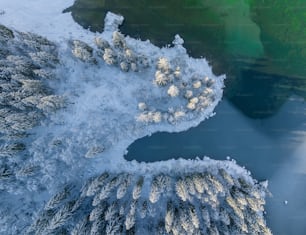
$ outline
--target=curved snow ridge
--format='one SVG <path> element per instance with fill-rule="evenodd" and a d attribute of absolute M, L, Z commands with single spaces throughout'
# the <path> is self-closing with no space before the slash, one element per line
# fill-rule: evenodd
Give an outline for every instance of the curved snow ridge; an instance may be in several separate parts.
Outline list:
<path fill-rule="evenodd" d="M 67 185 L 47 201 L 43 209 L 36 217 L 34 222 L 27 230 L 27 234 L 43 234 L 47 232 L 53 234 L 63 233 L 76 234 L 198 234 L 272 234 L 266 225 L 263 215 L 265 200 L 266 186 L 255 181 L 247 174 L 246 170 L 239 167 L 233 162 L 223 162 L 207 159 L 188 161 L 176 161 L 175 170 L 169 170 L 169 161 L 158 164 L 165 166 L 156 171 L 148 166 L 149 172 L 131 170 L 127 171 L 123 169 L 117 173 L 107 171 L 87 181 L 81 189 Z"/>
<path fill-rule="evenodd" d="M 25 139 L 21 139 L 27 146 L 13 146 L 15 159 L 9 159 L 7 165 L 2 169 L 5 175 L 9 171 L 9 180 L 4 181 L 0 186 L 8 192 L 23 195 L 27 189 L 31 195 L 40 192 L 46 191 L 51 194 L 60 186 L 76 179 L 83 180 L 108 168 L 126 164 L 123 155 L 129 145 L 134 141 L 139 138 L 157 131 L 181 131 L 196 125 L 213 114 L 213 109 L 222 97 L 223 77 L 214 77 L 205 59 L 194 59 L 189 57 L 182 45 L 183 41 L 180 37 L 176 36 L 172 47 L 159 48 L 153 45 L 148 41 L 142 41 L 126 37 L 116 30 L 124 18 L 110 13 L 106 16 L 106 29 L 104 33 L 92 38 L 93 47 L 79 40 L 72 40 L 57 48 L 59 62 L 54 73 L 59 78 L 57 82 L 52 82 L 52 88 L 67 98 L 66 107 L 50 116 L 42 125 L 26 131 Z M 58 106 L 56 96 L 52 96 L 46 103 L 44 107 Z M 39 47 L 45 40 L 33 34 L 29 34 L 31 38 L 40 39 L 34 47 Z M 41 91 L 32 87 L 32 93 L 26 95 L 36 98 Z M 41 63 L 49 56 L 38 53 L 41 57 L 35 60 Z M 23 120 L 14 119 L 14 126 L 19 125 Z M 28 45 L 20 45 L 21 48 L 28 48 Z"/>
<path fill-rule="evenodd" d="M 92 40 L 96 45 L 91 45 L 79 40 L 70 40 L 72 54 L 76 59 L 62 54 L 64 66 L 63 72 L 67 67 L 69 75 L 66 79 L 66 84 L 62 84 L 64 91 L 69 93 L 74 104 L 70 108 L 68 116 L 63 119 L 69 129 L 79 130 L 77 137 L 83 141 L 82 145 L 88 147 L 88 151 L 92 153 L 91 149 L 103 149 L 106 155 L 111 155 L 112 147 L 125 142 L 131 143 L 138 138 L 160 131 L 178 132 L 197 125 L 205 119 L 213 115 L 213 110 L 221 99 L 225 76 L 215 77 L 205 59 L 196 59 L 189 57 L 182 44 L 183 40 L 176 34 L 172 47 L 157 48 L 148 41 L 136 40 L 120 33 L 118 27 L 123 21 L 123 17 L 108 12 L 105 19 L 105 31 L 101 34 L 97 34 Z M 92 145 L 84 139 L 83 135 L 90 136 Z M 83 154 L 90 157 L 95 154 Z M 103 129 L 103 134 L 99 131 Z M 92 141 L 95 137 L 96 141 Z"/>
<path fill-rule="evenodd" d="M 59 79 L 50 83 L 54 91 L 67 97 L 66 107 L 49 116 L 48 120 L 39 126 L 27 131 L 23 141 L 27 142 L 26 150 L 23 148 L 18 161 L 14 162 L 22 169 L 32 168 L 26 188 L 31 191 L 41 189 L 40 185 L 51 190 L 65 182 L 80 177 L 85 179 L 94 174 L 102 171 L 111 161 L 117 164 L 121 162 L 125 163 L 123 156 L 128 146 L 137 139 L 158 131 L 181 131 L 197 125 L 206 118 L 212 116 L 215 107 L 222 97 L 222 92 L 224 76 L 218 77 L 214 76 L 206 60 L 190 58 L 182 45 L 183 39 L 176 35 L 172 47 L 159 48 L 146 41 L 137 40 L 121 34 L 118 30 L 119 25 L 123 22 L 123 17 L 108 12 L 105 21 L 105 32 L 91 37 L 91 45 L 79 40 L 69 40 L 57 46 L 56 70 L 52 70 L 53 74 Z M 38 76 L 48 76 L 47 66 L 51 58 L 49 54 L 37 51 L 33 58 L 40 67 L 47 63 L 45 67 L 42 67 Z M 32 39 L 23 40 L 35 48 L 45 47 L 43 43 L 50 42 L 46 39 L 33 34 L 20 34 Z M 58 107 L 61 101 L 52 95 L 44 104 L 46 108 Z M 32 87 L 32 93 L 26 95 L 34 102 L 41 90 Z M 20 192 L 14 185 L 6 184 L 11 191 Z M 21 50 L 30 50 L 28 45 L 20 44 Z M 32 74 L 31 70 L 26 78 L 30 81 Z M 19 119 L 14 120 L 14 125 L 20 125 Z M 14 168 L 12 175 L 18 174 Z M 57 179 L 61 174 L 61 181 Z M 28 155 L 26 159 L 21 156 Z M 24 71 L 16 71 L 22 74 Z"/>
<path fill-rule="evenodd" d="M 67 107 L 50 117 L 51 121 L 40 128 L 33 130 L 36 135 L 29 149 L 32 164 L 38 164 L 43 176 L 39 178 L 42 184 L 47 185 L 50 190 L 63 182 L 78 178 L 86 179 L 93 174 L 97 174 L 110 165 L 126 164 L 123 156 L 128 146 L 137 139 L 158 131 L 178 132 L 197 125 L 202 121 L 212 116 L 214 109 L 222 97 L 223 81 L 225 76 L 216 77 L 205 59 L 196 59 L 189 57 L 183 45 L 183 39 L 176 35 L 172 46 L 159 48 L 146 41 L 137 40 L 124 35 L 118 31 L 118 26 L 123 22 L 123 17 L 108 12 L 105 21 L 105 31 L 91 38 L 92 44 L 76 39 L 71 39 L 67 47 L 59 46 L 60 64 L 58 68 L 58 74 L 63 77 L 56 90 L 69 99 Z M 61 181 L 56 180 L 61 174 Z"/>

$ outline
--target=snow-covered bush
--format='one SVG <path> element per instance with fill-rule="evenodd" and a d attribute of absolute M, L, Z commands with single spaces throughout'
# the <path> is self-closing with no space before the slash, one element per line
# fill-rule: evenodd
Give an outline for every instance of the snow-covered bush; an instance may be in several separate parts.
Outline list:
<path fill-rule="evenodd" d="M 103 148 L 105 147 L 101 145 L 99 146 L 93 146 L 89 149 L 85 155 L 86 158 L 90 158 L 94 157 L 98 154 L 103 152 L 105 148 Z"/>
<path fill-rule="evenodd" d="M 94 61 L 93 56 L 93 49 L 87 44 L 86 43 L 79 40 L 73 40 L 72 43 L 72 52 L 75 57 L 85 62 L 92 62 Z"/>
<path fill-rule="evenodd" d="M 185 116 L 187 114 L 183 111 L 179 110 L 174 113 L 174 118 L 176 121 L 179 120 Z"/>
<path fill-rule="evenodd" d="M 126 44 L 125 39 L 123 34 L 118 31 L 114 31 L 112 35 L 112 40 L 114 47 L 120 48 L 120 49 L 125 47 Z"/>
<path fill-rule="evenodd" d="M 141 196 L 141 192 L 143 184 L 144 177 L 143 179 L 143 177 L 139 177 L 139 178 L 136 183 L 133 189 L 132 194 L 133 199 L 136 200 Z"/>
<path fill-rule="evenodd" d="M 129 65 L 131 66 L 131 70 L 134 72 L 138 72 L 138 68 L 136 63 L 133 62 Z"/>
<path fill-rule="evenodd" d="M 127 48 L 126 50 L 125 48 L 124 55 L 127 61 L 132 63 L 133 61 L 135 64 L 136 60 L 136 56 L 134 52 L 129 48 Z"/>
<path fill-rule="evenodd" d="M 106 48 L 104 51 L 103 58 L 106 64 L 107 63 L 108 65 L 112 65 L 117 63 L 117 60 L 115 52 L 110 48 Z"/>
<path fill-rule="evenodd" d="M 179 94 L 179 90 L 175 85 L 171 85 L 168 89 L 168 91 L 167 92 L 169 96 L 174 97 L 178 96 Z"/>
<path fill-rule="evenodd" d="M 162 116 L 161 112 L 154 112 L 150 111 L 148 112 L 144 111 L 144 112 L 137 116 L 137 120 L 138 122 L 149 123 L 157 123 L 161 122 L 162 118 Z"/>
<path fill-rule="evenodd" d="M 180 78 L 181 74 L 181 70 L 180 67 L 176 67 L 175 71 L 173 73 L 176 78 Z"/>
<path fill-rule="evenodd" d="M 194 103 L 190 102 L 187 104 L 187 108 L 191 110 L 195 110 L 196 108 L 196 104 Z"/>
<path fill-rule="evenodd" d="M 124 61 L 120 63 L 120 67 L 122 71 L 127 72 L 128 72 L 129 68 L 129 64 L 126 62 Z"/>
<path fill-rule="evenodd" d="M 187 90 L 184 96 L 186 99 L 190 99 L 193 95 L 193 92 L 191 90 Z"/>
<path fill-rule="evenodd" d="M 202 85 L 201 81 L 195 81 L 193 84 L 193 88 L 197 89 L 201 87 Z"/>
<path fill-rule="evenodd" d="M 168 73 L 169 73 L 170 68 L 170 64 L 167 58 L 164 57 L 160 57 L 157 61 L 157 66 L 158 70 L 162 71 L 162 72 L 167 74 Z"/>
<path fill-rule="evenodd" d="M 163 86 L 167 85 L 167 84 L 169 80 L 169 79 L 166 74 L 165 75 L 162 71 L 158 70 L 157 70 L 155 74 L 155 81 L 154 79 L 155 84 L 160 85 L 158 86 Z"/>
<path fill-rule="evenodd" d="M 110 45 L 108 41 L 100 37 L 95 37 L 94 41 L 98 48 L 104 51 L 105 49 L 110 47 Z"/>
<path fill-rule="evenodd" d="M 210 87 L 214 85 L 215 83 L 213 79 L 209 78 L 206 76 L 203 80 L 204 84 L 208 87 Z"/>
<path fill-rule="evenodd" d="M 143 102 L 140 102 L 138 105 L 138 109 L 142 111 L 146 110 L 147 109 L 147 105 Z"/>
<path fill-rule="evenodd" d="M 13 39 L 11 38 L 14 38 L 14 35 L 13 31 L 3 25 L 0 24 L 0 41 L 4 41 L 3 42 Z"/>
<path fill-rule="evenodd" d="M 197 109 L 196 108 L 199 101 L 200 100 L 196 97 L 194 97 L 190 99 L 188 105 L 187 103 L 187 108 L 191 110 Z"/>

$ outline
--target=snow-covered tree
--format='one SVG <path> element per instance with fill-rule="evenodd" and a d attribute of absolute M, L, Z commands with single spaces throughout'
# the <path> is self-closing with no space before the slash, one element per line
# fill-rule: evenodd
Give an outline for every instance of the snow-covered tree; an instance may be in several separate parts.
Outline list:
<path fill-rule="evenodd" d="M 72 52 L 75 57 L 85 62 L 92 62 L 93 60 L 93 50 L 89 45 L 82 41 L 78 40 L 73 40 L 72 43 Z"/>
<path fill-rule="evenodd" d="M 191 235 L 194 231 L 194 227 L 192 223 L 188 214 L 188 212 L 186 208 L 181 208 L 180 211 L 180 216 L 179 214 L 180 222 L 180 223 L 182 227 L 185 231 L 186 232 L 191 233 Z"/>
<path fill-rule="evenodd" d="M 141 102 L 139 103 L 138 104 L 138 109 L 142 111 L 146 110 L 147 108 L 147 107 L 146 103 L 142 102 Z"/>
<path fill-rule="evenodd" d="M 202 85 L 201 81 L 197 80 L 198 81 L 193 82 L 193 84 L 192 84 L 194 89 L 199 89 Z"/>
<path fill-rule="evenodd" d="M 131 207 L 130 211 L 127 214 L 125 220 L 125 226 L 126 230 L 130 230 L 135 224 L 135 209 Z"/>
<path fill-rule="evenodd" d="M 207 207 L 206 206 L 202 206 L 201 209 L 202 218 L 204 222 L 204 224 L 206 228 L 210 228 L 211 226 L 211 224 L 209 212 Z"/>
<path fill-rule="evenodd" d="M 141 192 L 143 184 L 144 179 L 143 179 L 142 175 L 137 181 L 133 189 L 132 194 L 134 200 L 136 200 L 141 196 Z"/>
<path fill-rule="evenodd" d="M 201 172 L 182 173 L 182 171 L 163 173 L 151 176 L 126 173 L 109 173 L 100 175 L 81 189 L 81 200 L 70 200 L 70 204 L 66 203 L 74 193 L 68 194 L 64 198 L 61 191 L 53 198 L 63 198 L 64 203 L 50 203 L 56 205 L 51 207 L 49 202 L 45 208 L 54 208 L 52 213 L 42 213 L 36 223 L 30 227 L 32 231 L 38 228 L 40 233 L 45 231 L 52 232 L 62 230 L 66 224 L 71 223 L 71 231 L 76 231 L 74 227 L 83 227 L 83 231 L 89 231 L 87 224 L 91 223 L 91 234 L 109 234 L 137 232 L 150 230 L 159 233 L 186 234 L 184 233 L 200 234 L 200 232 L 216 234 L 239 234 L 243 233 L 270 234 L 262 215 L 263 208 L 258 206 L 257 211 L 250 209 L 248 198 L 252 199 L 251 204 L 261 205 L 262 197 L 258 199 L 251 194 L 252 190 L 257 193 L 260 187 L 242 178 L 237 177 L 230 172 L 223 170 L 233 179 L 234 185 L 229 186 L 225 180 L 220 181 L 225 175 L 223 171 L 214 169 Z M 121 186 L 128 182 L 133 183 L 133 189 L 125 191 L 124 198 L 117 196 Z M 88 213 L 88 218 L 80 225 L 79 219 L 74 223 L 70 218 L 77 216 L 77 218 L 84 217 L 77 215 L 84 212 Z M 96 190 L 98 182 L 104 182 L 109 179 L 101 190 Z M 92 203 L 96 195 L 99 199 L 96 204 Z M 94 194 L 83 194 L 90 189 Z M 147 228 L 144 224 L 150 224 Z M 104 197 L 100 198 L 102 192 Z M 176 178 L 178 173 L 180 177 Z M 140 194 L 141 190 L 145 191 Z"/>
<path fill-rule="evenodd" d="M 190 102 L 187 104 L 187 108 L 191 110 L 197 109 L 196 108 L 196 103 Z"/>
<path fill-rule="evenodd" d="M 58 206 L 60 204 L 67 198 L 70 196 L 72 186 L 68 185 L 67 186 L 63 188 L 65 189 L 61 191 L 56 194 L 47 202 L 45 206 L 45 210 L 49 210 L 54 208 Z"/>
<path fill-rule="evenodd" d="M 50 221 L 49 220 L 48 226 L 46 229 L 50 231 L 54 230 L 58 228 L 64 224 L 68 219 L 68 218 L 72 216 L 74 212 L 78 207 L 76 207 L 76 201 L 72 200 L 67 203 L 61 208 L 58 211 Z"/>
<path fill-rule="evenodd" d="M 129 63 L 128 63 L 124 61 L 123 61 L 121 62 L 120 63 L 120 67 L 122 71 L 127 72 L 129 71 Z"/>
<path fill-rule="evenodd" d="M 107 207 L 107 203 L 106 202 L 102 202 L 98 205 L 90 212 L 89 217 L 89 221 L 93 222 L 94 221 L 100 219 L 101 219 L 101 217 L 104 213 Z"/>
<path fill-rule="evenodd" d="M 181 74 L 181 70 L 179 66 L 177 66 L 173 73 L 176 78 L 180 78 Z"/>
<path fill-rule="evenodd" d="M 87 185 L 84 189 L 84 193 L 86 190 L 86 196 L 92 196 L 96 194 L 100 189 L 101 187 L 106 181 L 109 176 L 109 173 L 105 172 L 98 177 L 89 182 L 88 187 Z"/>
<path fill-rule="evenodd" d="M 214 81 L 213 79 L 209 78 L 206 76 L 203 80 L 204 84 L 208 87 L 209 87 L 213 86 L 215 82 Z"/>
<path fill-rule="evenodd" d="M 184 111 L 179 110 L 175 112 L 174 115 L 174 119 L 177 121 L 184 117 L 186 114 Z"/>
<path fill-rule="evenodd" d="M 214 93 L 213 89 L 209 88 L 204 88 L 201 94 L 205 97 L 211 97 L 215 94 Z"/>
<path fill-rule="evenodd" d="M 185 180 L 188 191 L 191 195 L 195 195 L 196 193 L 195 186 L 191 177 L 190 178 L 189 176 L 185 178 Z"/>
<path fill-rule="evenodd" d="M 130 65 L 132 71 L 134 72 L 138 72 L 138 67 L 136 63 L 132 62 Z"/>
<path fill-rule="evenodd" d="M 53 112 L 56 110 L 61 108 L 65 106 L 65 98 L 61 96 L 55 95 L 48 95 L 50 96 L 46 96 L 42 98 L 41 97 L 40 103 L 36 107 L 42 110 L 47 113 L 49 112 Z"/>
<path fill-rule="evenodd" d="M 92 158 L 96 156 L 96 155 L 101 153 L 105 150 L 104 146 L 100 145 L 95 145 L 91 147 L 90 147 L 86 154 L 85 155 L 86 158 Z"/>
<path fill-rule="evenodd" d="M 174 221 L 174 210 L 173 206 L 171 202 L 169 202 L 167 206 L 167 209 L 165 219 L 165 229 L 167 233 L 170 233 L 171 232 Z"/>
<path fill-rule="evenodd" d="M 101 190 L 99 194 L 99 198 L 101 201 L 108 198 L 110 195 L 112 190 L 114 189 L 115 185 L 110 182 L 108 183 L 104 186 L 101 189 Z"/>
<path fill-rule="evenodd" d="M 95 37 L 94 41 L 98 48 L 102 50 L 105 50 L 106 48 L 110 48 L 110 43 L 109 45 L 108 41 L 100 37 Z"/>
<path fill-rule="evenodd" d="M 133 50 L 129 48 L 127 48 L 126 50 L 125 48 L 124 55 L 127 61 L 131 63 L 135 63 L 136 61 L 136 56 Z"/>
<path fill-rule="evenodd" d="M 117 199 L 121 199 L 126 193 L 131 183 L 131 177 L 132 176 L 128 175 L 127 176 L 123 181 L 118 187 L 117 192 Z"/>
<path fill-rule="evenodd" d="M 195 209 L 195 207 L 191 206 L 189 208 L 189 213 L 190 219 L 193 225 L 196 229 L 198 229 L 200 225 L 199 219 Z"/>
<path fill-rule="evenodd" d="M 114 47 L 120 48 L 120 49 L 124 48 L 126 44 L 125 39 L 123 34 L 118 31 L 114 31 L 112 35 L 112 40 Z"/>
<path fill-rule="evenodd" d="M 168 73 L 170 69 L 170 64 L 167 58 L 163 57 L 160 57 L 157 61 L 157 68 L 161 71 L 165 73 Z"/>
<path fill-rule="evenodd" d="M 109 48 L 106 48 L 104 51 L 103 58 L 106 64 L 111 65 L 113 65 L 117 63 L 117 56 L 113 49 Z"/>
<path fill-rule="evenodd" d="M 165 75 L 162 71 L 158 70 L 157 70 L 155 74 L 155 78 L 154 83 L 158 85 L 159 86 L 163 86 L 167 85 L 167 84 L 169 81 L 169 79 L 166 74 Z"/>
<path fill-rule="evenodd" d="M 90 230 L 90 225 L 88 220 L 88 216 L 85 216 L 84 218 L 80 220 L 71 232 L 71 235 L 82 235 L 87 234 L 85 235 L 89 234 Z"/>
<path fill-rule="evenodd" d="M 149 199 L 151 203 L 155 203 L 159 200 L 160 194 L 161 193 L 160 190 L 161 190 L 159 186 L 156 182 L 153 181 L 151 187 Z"/>
<path fill-rule="evenodd" d="M 139 210 L 140 217 L 143 219 L 147 216 L 148 212 L 148 203 L 145 199 L 141 204 Z"/>
<path fill-rule="evenodd" d="M 235 199 L 230 196 L 227 196 L 226 199 L 226 201 L 230 207 L 230 209 L 231 207 L 234 213 L 233 215 L 235 219 L 238 224 L 242 223 L 244 219 L 243 211 L 238 207 L 236 202 Z"/>
<path fill-rule="evenodd" d="M 116 214 L 117 214 L 118 206 L 119 205 L 115 202 L 113 202 L 107 209 L 105 212 L 104 217 L 106 221 L 110 221 L 114 219 Z"/>
<path fill-rule="evenodd" d="M 174 97 L 178 96 L 179 94 L 179 90 L 177 86 L 173 85 L 172 85 L 168 88 L 167 92 L 169 96 Z"/>
<path fill-rule="evenodd" d="M 181 179 L 177 181 L 175 187 L 176 192 L 180 199 L 185 202 L 186 201 L 189 199 L 189 195 L 186 183 L 185 182 L 183 179 Z"/>
<path fill-rule="evenodd" d="M 90 231 L 90 233 L 88 234 L 93 235 L 98 235 L 103 234 L 103 232 L 105 228 L 106 225 L 104 220 L 96 220 L 92 223 Z"/>
<path fill-rule="evenodd" d="M 161 120 L 162 117 L 160 112 L 154 112 L 152 115 L 152 120 L 154 123 L 158 123 L 162 121 Z"/>
<path fill-rule="evenodd" d="M 161 194 L 164 193 L 165 189 L 169 186 L 170 182 L 170 179 L 166 176 L 162 174 L 161 175 L 157 175 L 157 176 L 153 178 L 152 182 L 151 187 L 149 198 L 150 202 L 152 203 L 156 203 L 159 199 Z"/>
<path fill-rule="evenodd" d="M 53 65 L 58 63 L 58 60 L 56 56 L 48 52 L 44 51 L 41 51 L 37 52 L 29 53 L 29 55 L 35 64 L 39 66 L 40 67 L 53 66 Z"/>
<path fill-rule="evenodd" d="M 114 235 L 119 234 L 120 228 L 120 224 L 117 218 L 114 219 L 109 221 L 108 220 L 106 227 L 106 232 L 105 230 L 106 235 Z"/>

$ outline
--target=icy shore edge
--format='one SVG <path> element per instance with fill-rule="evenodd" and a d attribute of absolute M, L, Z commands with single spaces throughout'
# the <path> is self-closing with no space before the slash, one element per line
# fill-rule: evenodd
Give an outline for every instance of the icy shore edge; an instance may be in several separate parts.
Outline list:
<path fill-rule="evenodd" d="M 136 139 L 157 131 L 166 131 L 173 132 L 182 131 L 196 125 L 213 114 L 213 110 L 222 97 L 223 80 L 224 76 L 218 77 L 214 76 L 206 60 L 189 58 L 183 45 L 183 41 L 177 34 L 172 47 L 157 48 L 148 41 L 140 41 L 121 34 L 118 29 L 124 18 L 108 12 L 105 22 L 105 30 L 101 35 L 82 30 L 70 19 L 57 29 L 56 43 L 59 62 L 55 70 L 50 66 L 58 81 L 43 82 L 44 86 L 51 88 L 55 93 L 53 98 L 67 97 L 65 109 L 52 113 L 57 109 L 51 109 L 52 115 L 46 113 L 39 121 L 39 125 L 32 128 L 32 125 L 24 127 L 26 135 L 17 140 L 23 143 L 22 147 L 7 148 L 7 137 L 4 138 L 4 148 L 6 156 L 1 160 L 5 168 L 2 173 L 5 178 L 1 180 L 2 197 L 1 208 L 1 226 L 3 234 L 13 234 L 28 226 L 31 222 L 29 217 L 34 216 L 48 199 L 67 184 L 71 183 L 84 182 L 106 170 L 113 176 L 127 171 L 135 181 L 142 174 L 148 175 L 147 184 L 159 173 L 164 174 L 175 182 L 179 177 L 188 178 L 194 171 L 203 174 L 218 175 L 217 170 L 223 168 L 232 177 L 244 177 L 254 188 L 257 183 L 249 176 L 247 171 L 233 163 L 224 162 L 207 159 L 194 161 L 178 160 L 148 164 L 124 161 L 123 154 L 128 145 Z M 34 29 L 25 24 L 33 21 L 18 22 L 10 18 L 9 12 L 16 6 L 7 3 L 10 8 L 5 9 L 5 13 L 2 17 L 16 29 L 24 28 L 54 38 L 47 29 Z M 68 220 L 76 207 L 70 202 L 68 208 L 58 206 L 47 212 L 56 215 L 52 222 L 64 221 L 59 225 L 52 228 L 57 229 L 70 225 L 71 221 L 67 223 L 57 216 L 62 215 Z M 24 52 L 28 60 L 36 66 L 47 67 L 43 63 L 47 57 L 32 44 L 25 45 Z M 6 88 L 9 93 L 14 80 L 9 73 Z M 50 103 L 54 105 L 63 103 L 61 99 L 49 100 L 47 104 L 47 112 Z M 63 27 L 69 25 L 75 39 L 73 39 Z M 52 6 L 43 25 L 57 12 L 52 12 Z M 29 92 L 33 97 L 39 92 L 35 87 Z M 35 35 L 30 34 L 28 42 L 37 41 Z M 262 204 L 265 193 L 261 189 L 259 201 Z M 263 220 L 263 208 L 260 207 L 257 214 Z M 224 185 L 226 193 L 218 199 L 224 200 L 229 189 Z M 40 57 L 28 57 L 34 50 Z M 25 102 L 16 103 L 20 109 L 25 106 Z M 175 192 L 173 183 L 171 193 L 167 194 L 170 198 Z M 19 119 L 9 119 L 14 124 L 18 124 Z M 42 81 L 43 74 L 38 74 L 37 79 Z M 18 37 L 14 39 L 23 43 L 24 39 Z M 1 59 L 7 62 L 7 57 L 5 53 Z M 17 57 L 13 42 L 11 48 Z M 122 181 L 116 181 L 116 187 L 121 185 Z M 12 157 L 11 150 L 13 150 L 13 160 L 5 157 Z M 28 80 L 32 79 L 31 72 L 28 76 Z M 44 229 L 50 230 L 49 223 Z M 4 111 L 4 120 L 8 117 Z M 12 66 L 17 61 L 11 60 Z M 109 203 L 112 197 L 104 202 Z M 16 89 L 24 90 L 24 86 Z M 242 189 L 241 185 L 237 184 L 238 188 Z M 263 221 L 262 228 L 266 229 Z M 127 202 L 132 199 L 126 197 Z M 63 215 L 63 210 L 68 213 Z M 9 141 L 15 141 L 9 137 Z"/>

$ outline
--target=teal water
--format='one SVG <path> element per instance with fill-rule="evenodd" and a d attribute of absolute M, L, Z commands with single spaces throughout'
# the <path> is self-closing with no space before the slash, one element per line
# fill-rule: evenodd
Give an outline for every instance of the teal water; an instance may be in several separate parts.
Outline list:
<path fill-rule="evenodd" d="M 277 114 L 270 118 L 258 120 L 247 117 L 227 100 L 223 100 L 216 108 L 216 115 L 198 126 L 181 133 L 156 133 L 149 137 L 145 137 L 136 141 L 128 148 L 128 154 L 124 157 L 128 160 L 136 160 L 142 162 L 151 162 L 176 158 L 193 158 L 207 156 L 224 161 L 228 157 L 236 160 L 238 164 L 247 168 L 257 180 L 269 180 L 269 188 L 273 196 L 268 198 L 266 207 L 268 224 L 274 234 L 286 235 L 290 234 L 305 235 L 306 227 L 305 223 L 306 219 L 306 161 L 305 157 L 306 147 L 306 103 L 299 98 L 293 97 L 284 104 Z"/>
<path fill-rule="evenodd" d="M 93 31 L 102 31 L 105 12 L 110 11 L 124 15 L 125 23 L 121 28 L 122 32 L 136 38 L 147 39 L 160 47 L 171 43 L 175 34 L 179 33 L 185 40 L 185 46 L 192 57 L 205 56 L 213 67 L 213 71 L 217 74 L 226 73 L 228 78 L 226 82 L 225 97 L 246 115 L 253 118 L 266 118 L 278 111 L 290 95 L 296 94 L 306 98 L 306 12 L 306 2 L 302 0 L 267 0 L 263 1 L 241 0 L 172 0 L 166 1 L 156 0 L 77 0 L 73 6 L 65 11 L 71 13 L 76 22 Z"/>
<path fill-rule="evenodd" d="M 223 100 L 216 109 L 216 116 L 187 131 L 179 133 L 157 133 L 136 141 L 128 149 L 125 159 L 149 162 L 181 157 L 188 158 L 207 156 L 217 159 L 225 159 L 229 156 L 251 171 L 253 176 L 260 180 L 269 179 L 272 196 L 267 202 L 267 220 L 274 234 L 295 235 L 306 235 L 306 186 L 306 163 L 305 159 L 306 145 L 306 105 L 303 99 L 306 95 L 306 2 L 302 0 L 197 0 L 77 0 L 73 6 L 67 10 L 80 25 L 93 31 L 102 31 L 105 13 L 110 10 L 125 16 L 125 23 L 121 28 L 122 32 L 136 38 L 147 39 L 159 46 L 168 45 L 173 39 L 173 35 L 178 33 L 184 38 L 186 47 L 191 56 L 208 58 L 215 74 L 225 73 L 227 77 Z"/>
<path fill-rule="evenodd" d="M 274 172 L 280 168 L 285 160 L 286 160 L 304 140 L 296 133 L 302 128 L 306 131 L 304 124 L 306 116 L 306 103 L 294 99 L 287 102 L 277 115 L 271 118 L 264 120 L 256 120 L 246 117 L 232 105 L 228 101 L 224 100 L 217 106 L 215 116 L 203 122 L 199 126 L 180 133 L 168 133 L 164 132 L 156 133 L 151 136 L 140 139 L 136 141 L 128 148 L 128 154 L 124 157 L 128 160 L 133 160 L 149 162 L 172 159 L 170 158 L 193 158 L 207 156 L 223 160 L 228 156 L 237 160 L 239 164 L 244 166 L 251 171 L 255 178 L 264 180 L 272 177 Z M 302 116 L 298 114 L 292 115 L 293 112 L 301 109 L 305 112 Z M 269 163 L 269 171 L 265 168 Z M 281 123 L 285 119 L 286 123 Z"/>

